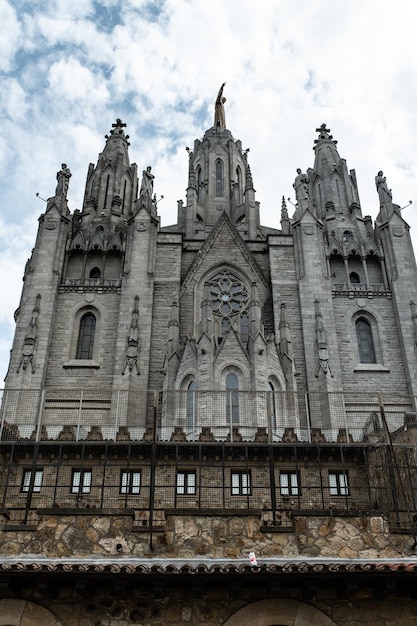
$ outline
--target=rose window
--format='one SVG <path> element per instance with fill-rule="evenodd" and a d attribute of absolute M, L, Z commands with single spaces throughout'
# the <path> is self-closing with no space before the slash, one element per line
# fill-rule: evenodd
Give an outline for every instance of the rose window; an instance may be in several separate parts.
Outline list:
<path fill-rule="evenodd" d="M 209 286 L 212 308 L 214 313 L 224 317 L 230 317 L 239 314 L 246 308 L 249 301 L 249 297 L 247 289 L 244 283 L 232 272 L 228 270 L 223 270 L 214 275 L 209 282 Z"/>

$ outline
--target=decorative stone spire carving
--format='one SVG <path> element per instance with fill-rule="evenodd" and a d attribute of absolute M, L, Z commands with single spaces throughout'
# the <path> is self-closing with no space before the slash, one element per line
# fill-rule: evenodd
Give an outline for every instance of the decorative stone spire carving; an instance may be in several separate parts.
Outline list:
<path fill-rule="evenodd" d="M 411 317 L 413 322 L 414 330 L 414 342 L 417 347 L 417 308 L 415 303 L 412 299 L 410 302 L 411 313 Z"/>
<path fill-rule="evenodd" d="M 316 373 L 316 377 L 318 377 L 321 369 L 326 375 L 328 374 L 332 376 L 329 363 L 329 354 L 326 334 L 323 322 L 319 300 L 316 298 L 315 303 L 316 336 L 316 341 L 318 357 L 318 365 Z"/>
<path fill-rule="evenodd" d="M 211 299 L 210 294 L 210 283 L 205 283 L 203 297 L 201 304 L 201 332 L 206 334 L 210 337 L 213 333 L 214 328 L 213 319 L 213 311 Z"/>
<path fill-rule="evenodd" d="M 250 331 L 253 338 L 258 334 L 263 334 L 263 329 L 261 311 L 258 290 L 257 286 L 254 281 L 251 286 L 250 309 Z"/>
<path fill-rule="evenodd" d="M 27 332 L 25 336 L 21 360 L 16 372 L 19 373 L 20 369 L 26 370 L 30 364 L 31 367 L 31 372 L 34 373 L 35 371 L 34 359 L 38 329 L 38 319 L 40 312 L 40 307 L 41 295 L 37 294 L 35 304 L 32 313 Z"/>
<path fill-rule="evenodd" d="M 289 218 L 287 206 L 284 196 L 282 196 L 281 213 L 281 225 L 282 233 L 285 235 L 290 233 L 290 220 Z"/>
<path fill-rule="evenodd" d="M 286 354 L 292 359 L 293 355 L 292 342 L 291 331 L 287 317 L 287 312 L 285 303 L 281 303 L 280 310 L 280 320 L 279 324 L 280 338 L 280 351 L 282 355 Z"/>
<path fill-rule="evenodd" d="M 251 165 L 247 164 L 246 171 L 246 187 L 245 191 L 249 190 L 250 189 L 254 189 L 253 179 L 252 176 L 250 166 Z"/>
<path fill-rule="evenodd" d="M 169 331 L 169 335 L 167 353 L 168 358 L 172 354 L 179 349 L 179 315 L 178 304 L 174 301 L 171 307 L 171 312 L 170 319 L 168 325 Z"/>
<path fill-rule="evenodd" d="M 139 329 L 138 325 L 139 313 L 139 296 L 135 296 L 134 301 L 129 332 L 126 349 L 126 358 L 124 367 L 122 373 L 123 376 L 128 368 L 131 372 L 134 368 L 137 374 L 141 374 L 138 367 L 139 343 Z"/>

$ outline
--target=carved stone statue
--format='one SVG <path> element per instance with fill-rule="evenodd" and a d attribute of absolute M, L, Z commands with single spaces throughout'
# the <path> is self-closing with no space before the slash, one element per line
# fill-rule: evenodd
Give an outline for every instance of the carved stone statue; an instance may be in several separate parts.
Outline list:
<path fill-rule="evenodd" d="M 218 93 L 217 98 L 215 104 L 214 127 L 226 128 L 225 115 L 224 103 L 226 102 L 226 98 L 222 96 L 225 83 L 223 83 Z"/>
<path fill-rule="evenodd" d="M 146 206 L 150 207 L 153 193 L 154 176 L 151 172 L 151 166 L 147 166 L 146 170 L 143 170 L 140 191 L 140 198 L 145 201 Z"/>
<path fill-rule="evenodd" d="M 55 194 L 56 196 L 63 195 L 65 198 L 67 195 L 69 184 L 69 180 L 72 175 L 70 170 L 64 162 L 61 166 L 61 170 L 57 173 L 56 177 L 58 182 L 57 183 Z"/>
<path fill-rule="evenodd" d="M 306 173 L 302 173 L 301 169 L 297 167 L 297 175 L 294 182 L 293 187 L 295 190 L 297 202 L 308 200 L 308 196 L 309 192 L 308 187 L 309 179 Z"/>
<path fill-rule="evenodd" d="M 375 178 L 375 182 L 380 201 L 381 204 L 387 202 L 392 202 L 392 193 L 390 189 L 388 189 L 386 181 L 386 177 L 383 176 L 383 171 L 379 171 Z"/>

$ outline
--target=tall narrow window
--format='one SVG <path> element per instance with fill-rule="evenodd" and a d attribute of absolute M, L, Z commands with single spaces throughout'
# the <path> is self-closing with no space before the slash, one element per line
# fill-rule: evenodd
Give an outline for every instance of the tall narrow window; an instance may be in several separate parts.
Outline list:
<path fill-rule="evenodd" d="M 231 491 L 232 495 L 251 495 L 251 486 L 250 473 L 244 472 L 231 472 Z"/>
<path fill-rule="evenodd" d="M 92 359 L 96 321 L 95 316 L 91 313 L 86 313 L 81 319 L 79 333 L 76 356 L 77 359 Z"/>
<path fill-rule="evenodd" d="M 85 494 L 90 493 L 91 490 L 92 472 L 91 470 L 73 470 L 71 489 L 71 493 L 76 494 L 80 493 Z"/>
<path fill-rule="evenodd" d="M 217 160 L 215 166 L 215 197 L 223 197 L 223 164 L 221 160 Z"/>
<path fill-rule="evenodd" d="M 140 494 L 141 475 L 140 471 L 121 471 L 120 490 L 120 494 L 133 494 L 137 495 Z"/>
<path fill-rule="evenodd" d="M 176 490 L 178 495 L 194 495 L 196 492 L 196 473 L 192 471 L 179 471 L 177 474 Z"/>
<path fill-rule="evenodd" d="M 368 321 L 363 318 L 360 318 L 355 322 L 360 359 L 360 363 L 376 363 L 375 353 L 372 335 L 371 327 Z"/>
<path fill-rule="evenodd" d="M 285 471 L 280 472 L 280 491 L 282 496 L 299 495 L 299 477 L 297 472 Z"/>
<path fill-rule="evenodd" d="M 196 409 L 196 384 L 195 380 L 191 380 L 187 387 L 186 400 L 186 429 L 193 429 L 195 425 Z"/>
<path fill-rule="evenodd" d="M 228 423 L 239 423 L 239 380 L 237 374 L 233 372 L 229 372 L 226 377 L 226 417 Z"/>
<path fill-rule="evenodd" d="M 201 190 L 202 180 L 202 176 L 201 167 L 199 166 L 198 165 L 196 174 L 197 192 L 197 198 L 200 199 Z"/>
<path fill-rule="evenodd" d="M 347 472 L 341 471 L 333 471 L 329 473 L 329 487 L 330 495 L 337 496 L 349 495 L 349 487 L 348 476 Z"/>
<path fill-rule="evenodd" d="M 239 166 L 237 166 L 236 170 L 236 174 L 238 195 L 237 200 L 239 205 L 242 201 L 242 175 L 241 170 Z"/>
<path fill-rule="evenodd" d="M 40 493 L 41 489 L 43 477 L 43 469 L 39 469 L 34 471 L 33 486 L 33 493 Z M 30 488 L 30 484 L 32 476 L 32 470 L 24 470 L 21 488 L 21 492 L 29 492 Z"/>
<path fill-rule="evenodd" d="M 275 389 L 272 383 L 269 380 L 268 385 L 268 405 L 269 413 L 271 421 L 272 428 L 276 429 L 277 425 L 276 406 Z"/>

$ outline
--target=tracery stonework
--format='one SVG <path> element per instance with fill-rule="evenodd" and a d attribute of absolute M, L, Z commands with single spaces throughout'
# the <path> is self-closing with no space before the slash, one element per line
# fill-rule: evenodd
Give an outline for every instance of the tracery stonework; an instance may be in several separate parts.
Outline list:
<path fill-rule="evenodd" d="M 212 308 L 214 313 L 223 317 L 230 317 L 236 315 L 246 308 L 249 301 L 249 295 L 246 287 L 242 280 L 240 280 L 236 274 L 229 270 L 222 270 L 217 273 L 209 280 Z"/>

